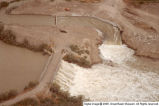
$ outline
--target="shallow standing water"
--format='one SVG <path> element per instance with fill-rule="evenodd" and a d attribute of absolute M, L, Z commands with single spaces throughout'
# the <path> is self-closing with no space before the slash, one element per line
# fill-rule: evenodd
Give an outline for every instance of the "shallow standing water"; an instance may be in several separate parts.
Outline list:
<path fill-rule="evenodd" d="M 0 93 L 6 91 L 10 90 L 11 89 L 15 89 L 19 91 L 21 91 L 29 82 L 30 81 L 38 81 L 41 73 L 42 73 L 44 67 L 46 62 L 47 62 L 48 56 L 44 56 L 40 53 L 36 53 L 28 50 L 24 48 L 21 48 L 14 46 L 9 45 L 2 42 L 0 42 Z"/>

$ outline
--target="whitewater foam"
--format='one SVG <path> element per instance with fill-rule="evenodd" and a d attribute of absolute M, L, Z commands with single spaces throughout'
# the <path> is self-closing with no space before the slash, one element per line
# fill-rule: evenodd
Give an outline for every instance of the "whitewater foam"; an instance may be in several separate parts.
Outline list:
<path fill-rule="evenodd" d="M 103 44 L 98 48 L 100 49 L 101 57 L 105 60 L 110 60 L 116 63 L 119 63 L 120 64 L 127 61 L 128 60 L 132 61 L 132 60 L 134 61 L 135 59 L 133 57 L 134 51 L 126 46 L 127 45 L 107 45 Z"/>
<path fill-rule="evenodd" d="M 87 69 L 83 68 L 73 64 L 62 61 L 56 80 L 56 81 L 61 87 L 61 89 L 68 91 L 73 96 L 84 95 L 84 97 L 93 101 L 155 101 L 159 99 L 159 79 L 158 74 L 157 74 L 153 72 L 145 72 L 141 70 L 137 70 L 126 65 L 126 61 L 135 61 L 134 56 L 133 58 L 134 51 L 128 48 L 124 45 L 106 45 L 104 44 L 99 48 L 103 57 L 103 59 L 110 60 L 113 62 L 117 63 L 118 65 L 113 67 L 105 64 L 98 64 L 91 67 L 93 68 Z"/>

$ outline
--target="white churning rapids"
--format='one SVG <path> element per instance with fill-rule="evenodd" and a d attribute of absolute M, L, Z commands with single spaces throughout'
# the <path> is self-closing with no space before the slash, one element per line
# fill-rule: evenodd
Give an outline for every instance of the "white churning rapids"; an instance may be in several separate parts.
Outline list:
<path fill-rule="evenodd" d="M 88 69 L 80 67 L 74 64 L 68 63 L 64 61 L 62 61 L 61 66 L 58 73 L 55 81 L 60 85 L 63 90 L 67 91 L 73 96 L 83 95 L 84 97 L 93 101 L 153 101 L 158 100 L 159 96 L 159 79 L 158 74 L 157 74 L 153 72 L 143 72 L 145 71 L 135 69 L 131 67 L 126 64 L 127 61 L 132 61 L 136 62 L 135 58 L 133 57 L 134 51 L 130 49 L 125 45 L 108 45 L 104 44 L 99 47 L 103 60 L 108 60 L 118 65 L 112 66 L 105 64 L 98 64 L 91 67 L 93 68 Z"/>

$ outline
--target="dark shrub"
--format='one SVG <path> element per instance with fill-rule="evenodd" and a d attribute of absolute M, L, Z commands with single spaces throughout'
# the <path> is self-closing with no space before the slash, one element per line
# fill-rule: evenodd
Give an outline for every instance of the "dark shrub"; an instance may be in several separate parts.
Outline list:
<path fill-rule="evenodd" d="M 27 39 L 24 39 L 22 45 L 24 47 L 28 48 L 29 47 L 29 43 Z"/>
<path fill-rule="evenodd" d="M 2 31 L 2 33 L 0 35 L 0 40 L 1 40 L 6 43 L 9 44 L 15 44 L 16 41 L 16 37 L 14 33 L 10 30 L 4 30 L 6 31 Z"/>
<path fill-rule="evenodd" d="M 1 1 L 3 2 L 0 2 L 0 9 L 8 6 L 9 4 L 9 3 L 5 1 Z"/>
<path fill-rule="evenodd" d="M 71 0 L 64 0 L 67 1 L 73 1 Z"/>
<path fill-rule="evenodd" d="M 11 98 L 17 96 L 18 93 L 17 90 L 10 90 L 8 93 L 8 98 Z"/>
<path fill-rule="evenodd" d="M 2 32 L 3 32 L 4 28 L 3 22 L 2 24 L 0 21 L 0 36 Z"/>
<path fill-rule="evenodd" d="M 36 99 L 32 98 L 29 98 L 25 99 L 11 106 L 39 106 L 38 101 Z"/>
<path fill-rule="evenodd" d="M 24 88 L 24 90 L 31 89 L 37 86 L 39 83 L 38 81 L 30 81 L 28 85 Z"/>
<path fill-rule="evenodd" d="M 76 97 L 71 97 L 68 92 L 64 91 L 62 91 L 60 90 L 60 86 L 59 85 L 54 83 L 55 84 L 52 84 L 51 88 L 50 86 L 50 90 L 52 94 L 53 95 L 57 95 L 52 97 L 52 98 L 56 99 L 57 102 L 55 106 L 82 106 L 82 99 L 83 97 L 82 96 Z"/>
<path fill-rule="evenodd" d="M 89 50 L 84 50 L 80 49 L 77 45 L 70 45 L 70 49 L 74 52 L 80 55 L 85 53 L 88 54 L 89 54 Z"/>
<path fill-rule="evenodd" d="M 60 86 L 55 83 L 53 83 L 50 88 L 50 91 L 54 93 L 57 93 L 58 95 L 60 88 Z"/>
<path fill-rule="evenodd" d="M 80 50 L 80 48 L 76 45 L 70 45 L 70 49 L 74 52 L 78 53 Z"/>
<path fill-rule="evenodd" d="M 45 49 L 49 51 L 51 51 L 51 48 L 46 44 L 41 44 L 38 49 L 41 51 L 43 51 Z"/>
<path fill-rule="evenodd" d="M 15 90 L 10 90 L 10 91 L 2 93 L 1 95 L 0 93 L 0 102 L 2 102 L 6 100 L 10 99 L 16 96 L 17 96 L 18 92 Z"/>
<path fill-rule="evenodd" d="M 23 39 L 25 40 L 21 43 L 16 41 L 16 37 L 15 33 L 11 30 L 8 29 L 4 30 L 4 27 L 2 23 L 0 21 L 0 40 L 1 40 L 5 43 L 21 47 L 29 49 L 36 52 L 44 52 L 44 48 L 45 49 L 52 53 L 53 51 L 51 47 L 47 44 L 42 44 L 38 46 L 35 46 L 28 43 L 30 42 L 26 39 Z"/>
<path fill-rule="evenodd" d="M 60 90 L 60 86 L 58 85 L 59 84 L 53 83 L 50 88 L 50 93 L 55 96 L 49 97 L 51 96 L 47 97 L 40 96 L 39 95 L 38 100 L 32 98 L 28 98 L 17 103 L 11 106 L 82 106 L 82 96 L 76 97 L 70 97 L 69 93 L 67 92 L 65 92 Z"/>
<path fill-rule="evenodd" d="M 68 62 L 70 63 L 74 63 L 80 65 L 78 66 L 85 67 L 86 68 L 91 67 L 91 63 L 85 58 L 83 57 L 79 57 L 75 56 L 72 54 L 68 54 L 66 55 L 65 55 L 63 59 Z"/>
<path fill-rule="evenodd" d="M 43 98 L 45 99 L 40 99 L 40 106 L 54 106 L 55 103 L 54 103 L 52 99 L 48 98 Z"/>
<path fill-rule="evenodd" d="M 87 60 L 85 59 L 87 58 L 81 57 L 79 63 L 80 61 L 80 64 L 81 66 L 90 67 L 90 62 Z"/>

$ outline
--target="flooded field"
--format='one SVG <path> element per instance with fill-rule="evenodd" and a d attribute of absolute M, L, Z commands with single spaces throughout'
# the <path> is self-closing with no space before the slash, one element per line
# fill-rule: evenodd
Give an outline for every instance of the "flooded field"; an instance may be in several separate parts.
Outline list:
<path fill-rule="evenodd" d="M 24 48 L 21 48 L 9 45 L 2 42 L 0 42 L 0 82 L 0 93 L 6 91 L 7 91 L 11 89 L 15 89 L 19 91 L 23 90 L 23 89 L 29 82 L 30 81 L 38 81 L 41 73 L 42 73 L 43 70 L 46 62 L 47 62 L 48 56 L 44 56 L 40 53 L 36 53 L 28 50 Z"/>

